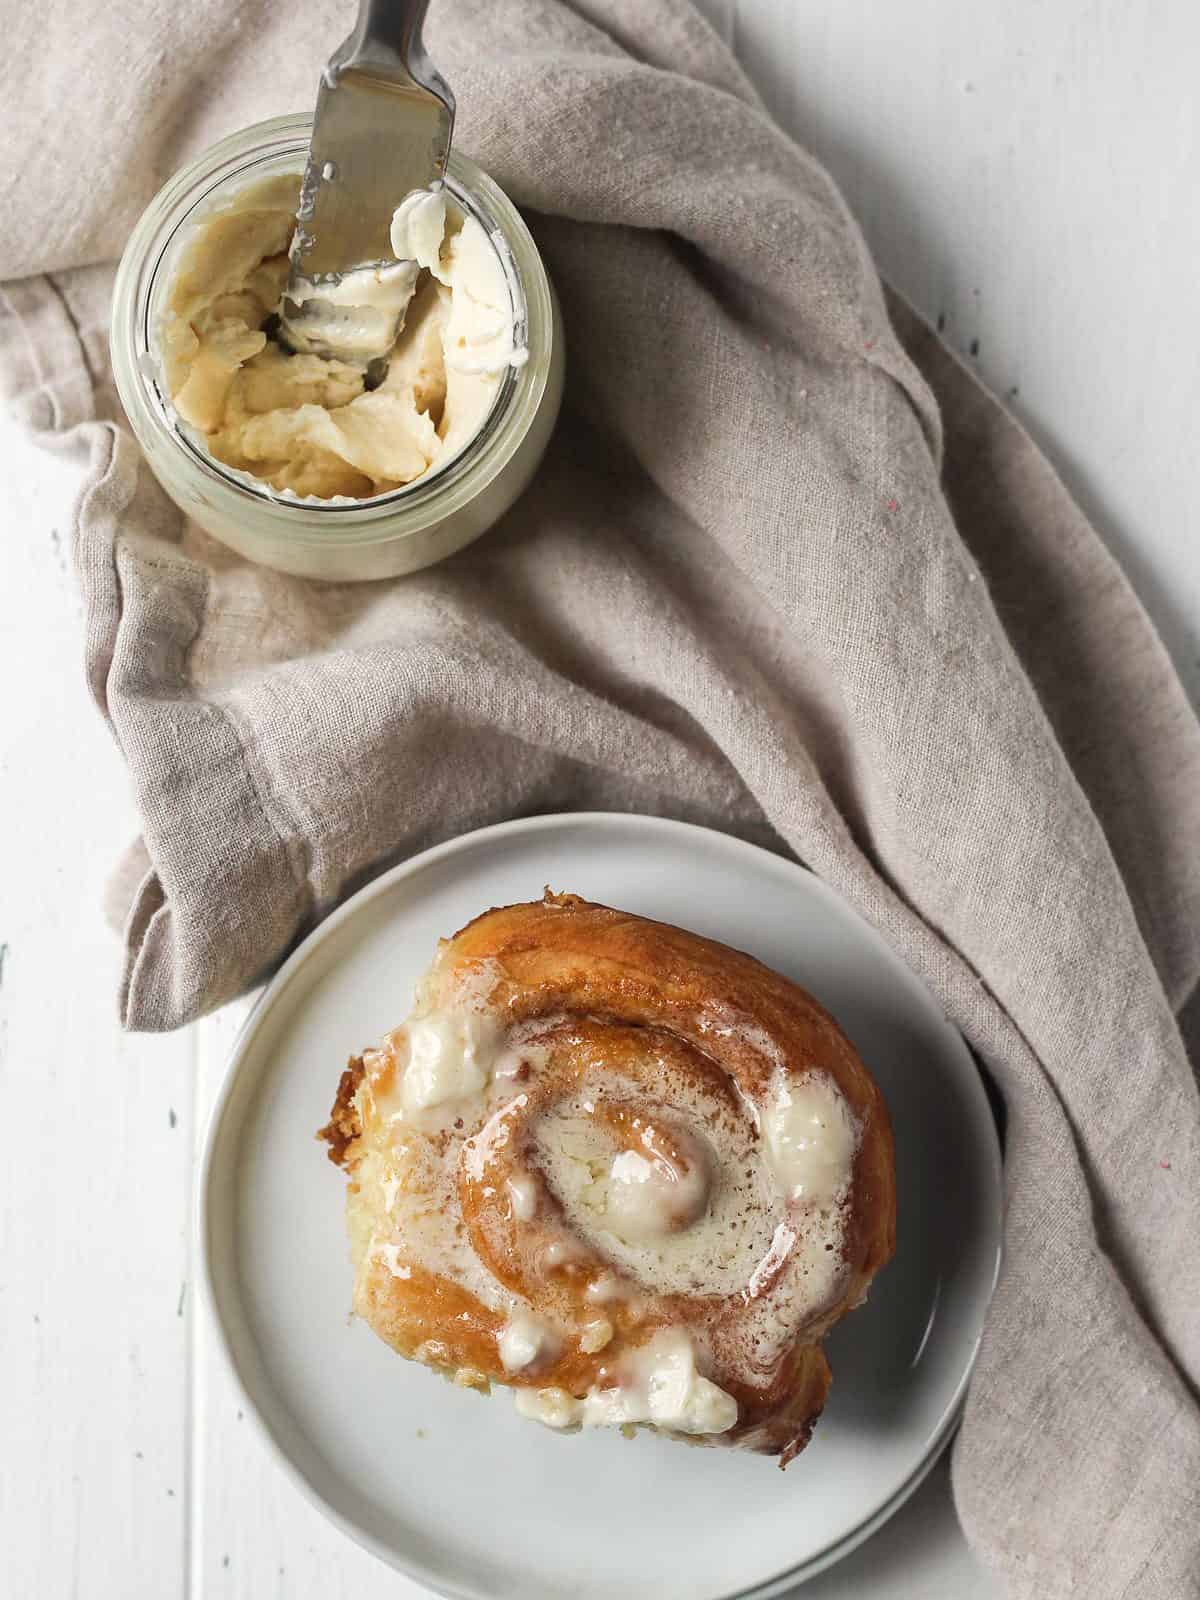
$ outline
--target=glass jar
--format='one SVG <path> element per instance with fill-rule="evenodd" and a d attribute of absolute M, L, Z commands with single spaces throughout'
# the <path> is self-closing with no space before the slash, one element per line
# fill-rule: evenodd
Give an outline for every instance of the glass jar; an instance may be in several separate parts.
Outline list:
<path fill-rule="evenodd" d="M 560 405 L 563 377 L 563 337 L 557 301 L 536 245 L 514 204 L 483 171 L 456 150 L 450 154 L 446 186 L 465 213 L 476 217 L 497 246 L 513 298 L 515 342 L 528 348 L 526 364 L 509 368 L 481 431 L 455 456 L 402 488 L 363 500 L 301 500 L 220 464 L 180 420 L 164 390 L 157 350 L 157 330 L 181 253 L 207 214 L 251 183 L 273 176 L 303 172 L 311 130 L 310 116 L 287 116 L 256 124 L 212 147 L 167 183 L 140 217 L 123 255 L 115 283 L 111 339 L 114 374 L 122 404 L 150 467 L 179 508 L 208 532 L 249 559 L 294 574 L 325 580 L 369 580 L 412 572 L 452 554 L 480 535 L 507 510 L 527 485 L 546 448 Z"/>

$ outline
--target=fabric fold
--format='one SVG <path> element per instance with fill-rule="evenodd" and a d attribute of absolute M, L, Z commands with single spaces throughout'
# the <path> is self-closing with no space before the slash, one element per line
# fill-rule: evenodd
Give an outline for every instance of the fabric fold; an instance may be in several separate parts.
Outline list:
<path fill-rule="evenodd" d="M 332 906 L 378 870 L 433 842 L 508 816 L 576 808 L 645 810 L 727 829 L 800 857 L 880 929 L 958 1024 L 1005 1099 L 1006 1259 L 955 1452 L 956 1497 L 968 1536 L 1018 1597 L 1175 1600 L 1200 1593 L 1200 1126 L 1195 1080 L 1174 1018 L 1200 977 L 1200 732 L 1166 655 L 1123 576 L 1028 435 L 878 276 L 831 179 L 771 122 L 730 54 L 685 0 L 446 0 L 433 15 L 429 46 L 459 96 L 457 139 L 524 207 L 562 299 L 570 354 L 565 414 L 537 480 L 499 526 L 454 559 L 405 580 L 361 586 L 311 584 L 252 567 L 187 524 L 147 470 L 116 408 L 102 342 L 109 261 L 159 180 L 215 136 L 309 102 L 311 68 L 346 29 L 339 8 L 307 4 L 284 53 L 266 0 L 208 0 L 205 26 L 255 37 L 212 81 L 173 14 L 147 5 L 145 48 L 162 52 L 154 95 L 127 75 L 120 18 L 98 18 L 96 100 L 47 119 L 37 76 L 15 90 L 22 116 L 46 131 L 48 187 L 15 192 L 0 274 L 55 273 L 8 284 L 0 320 L 2 374 L 28 424 L 81 462 L 75 538 L 90 685 L 129 765 L 145 833 L 125 871 L 123 1022 L 131 1028 L 177 1027 L 258 981 Z M 89 137 L 109 191 L 93 194 L 70 164 L 71 141 Z M 69 33 L 71 0 L 51 0 L 50 35 Z"/>

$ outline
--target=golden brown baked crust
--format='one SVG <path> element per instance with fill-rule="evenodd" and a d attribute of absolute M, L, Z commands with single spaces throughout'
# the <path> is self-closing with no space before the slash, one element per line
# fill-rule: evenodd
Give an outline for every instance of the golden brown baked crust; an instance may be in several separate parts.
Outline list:
<path fill-rule="evenodd" d="M 458 1168 L 457 1202 L 472 1248 L 496 1282 L 562 1328 L 578 1328 L 597 1313 L 586 1291 L 610 1265 L 589 1245 L 552 1273 L 544 1269 L 547 1230 L 563 1226 L 550 1198 L 536 1221 L 520 1221 L 504 1199 L 507 1184 L 528 1158 L 526 1131 L 570 1087 L 608 1071 L 662 1098 L 656 1074 L 689 1074 L 743 1119 L 764 1101 L 780 1059 L 832 1079 L 852 1114 L 859 1133 L 839 1223 L 840 1270 L 835 1292 L 811 1309 L 768 1374 L 720 1357 L 710 1377 L 737 1400 L 737 1424 L 703 1442 L 747 1447 L 790 1461 L 807 1443 L 829 1388 L 830 1373 L 820 1342 L 833 1324 L 864 1297 L 874 1273 L 892 1256 L 895 1234 L 895 1177 L 890 1122 L 878 1088 L 836 1022 L 807 992 L 747 955 L 683 930 L 547 890 L 543 901 L 493 909 L 474 919 L 442 947 L 435 970 L 443 987 L 465 970 L 488 970 L 493 986 L 487 1005 L 514 1031 L 539 1026 L 540 1069 L 525 1080 L 510 1137 L 484 1148 L 468 1137 Z M 604 1305 L 612 1342 L 597 1353 L 572 1336 L 533 1374 L 506 1372 L 497 1351 L 506 1316 L 453 1279 L 408 1262 L 399 1276 L 370 1244 L 385 1223 L 375 1163 L 379 1149 L 372 1096 L 387 1089 L 404 1032 L 398 1029 L 383 1053 L 355 1059 L 343 1075 L 329 1125 L 320 1135 L 357 1184 L 351 1206 L 358 1274 L 354 1307 L 395 1350 L 451 1373 L 460 1383 L 559 1389 L 578 1398 L 609 1380 L 624 1351 L 644 1344 L 659 1328 L 704 1326 L 716 1351 L 736 1348 L 739 1320 L 754 1297 L 772 1293 L 771 1276 L 734 1296 L 663 1293 L 643 1284 L 636 1298 Z M 454 1131 L 430 1135 L 454 1155 Z M 624 1112 L 607 1112 L 618 1139 Z M 648 1118 L 634 1118 L 644 1138 Z"/>
<path fill-rule="evenodd" d="M 318 1131 L 317 1137 L 329 1145 L 328 1158 L 337 1165 L 346 1165 L 348 1149 L 361 1132 L 361 1122 L 354 1102 L 364 1074 L 363 1060 L 360 1056 L 351 1058 L 341 1076 L 329 1123 Z"/>

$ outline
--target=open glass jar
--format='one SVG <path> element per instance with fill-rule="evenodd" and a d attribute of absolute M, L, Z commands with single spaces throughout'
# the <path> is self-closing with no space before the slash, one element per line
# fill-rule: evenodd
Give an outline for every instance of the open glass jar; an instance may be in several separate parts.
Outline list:
<path fill-rule="evenodd" d="M 402 488 L 361 500 L 300 499 L 226 467 L 206 451 L 198 435 L 179 419 L 166 391 L 156 339 L 171 281 L 197 225 L 241 190 L 264 178 L 303 172 L 312 125 L 308 116 L 288 116 L 256 124 L 212 147 L 168 182 L 146 209 L 126 246 L 115 284 L 111 339 L 114 374 L 122 403 L 152 471 L 182 510 L 208 532 L 252 561 L 303 576 L 334 581 L 378 579 L 414 571 L 454 553 L 491 526 L 522 493 L 543 455 L 559 409 L 563 377 L 563 337 L 556 297 L 533 239 L 513 203 L 481 169 L 456 151 L 450 157 L 445 185 L 465 214 L 475 216 L 497 249 L 512 296 L 515 342 L 529 351 L 525 364 L 508 368 L 484 424 L 459 453 Z"/>

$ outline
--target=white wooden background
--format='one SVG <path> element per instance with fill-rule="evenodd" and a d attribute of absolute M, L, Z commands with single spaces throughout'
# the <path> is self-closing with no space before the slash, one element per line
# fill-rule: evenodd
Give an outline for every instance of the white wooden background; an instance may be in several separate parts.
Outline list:
<path fill-rule="evenodd" d="M 86 697 L 80 666 L 79 607 L 68 565 L 72 471 L 0 425 L 0 907 L 0 1077 L 5 1115 L 0 1174 L 0 1593 L 16 1600 L 172 1600 L 172 1596 L 364 1600 L 418 1593 L 329 1528 L 272 1466 L 232 1395 L 195 1302 L 189 1223 L 196 1154 L 227 1047 L 245 1006 L 170 1038 L 123 1038 L 114 1024 L 115 948 L 99 911 L 107 868 L 137 827 L 120 759 Z M 1192 451 L 1200 370 L 1192 294 L 1200 248 L 1200 145 L 1190 83 L 1200 32 L 1193 0 L 1011 0 L 1003 7 L 958 0 L 706 0 L 779 117 L 833 168 L 887 272 L 1012 402 L 1040 437 L 1125 563 L 1194 693 L 1200 689 L 1200 555 Z M 971 1559 L 954 1526 L 942 1471 L 906 1510 L 856 1556 L 804 1589 L 806 1600 L 970 1600 L 998 1593 Z"/>

